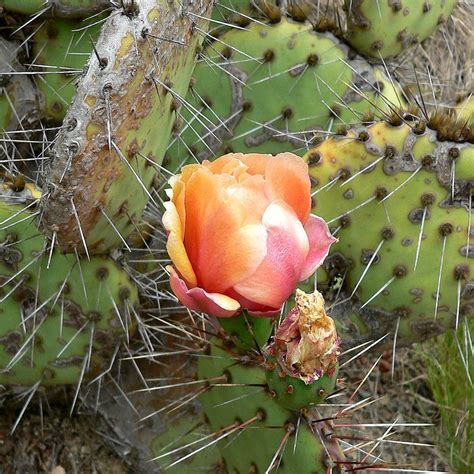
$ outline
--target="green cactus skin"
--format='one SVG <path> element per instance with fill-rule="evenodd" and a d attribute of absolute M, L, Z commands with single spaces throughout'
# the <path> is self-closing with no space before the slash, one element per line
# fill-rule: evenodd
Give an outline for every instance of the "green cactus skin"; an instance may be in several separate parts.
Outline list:
<path fill-rule="evenodd" d="M 298 432 L 298 441 L 294 450 L 294 438 L 298 421 L 298 413 L 285 409 L 275 401 L 267 390 L 266 371 L 262 367 L 238 363 L 238 355 L 220 348 L 220 341 L 212 339 L 209 357 L 201 357 L 198 362 L 198 379 L 214 379 L 222 376 L 223 382 L 217 382 L 199 398 L 212 430 L 216 431 L 234 424 L 249 422 L 249 426 L 241 430 L 235 429 L 234 433 L 218 442 L 218 448 L 225 461 L 228 472 L 267 472 L 281 443 L 288 437 L 288 446 L 283 450 L 278 472 L 285 473 L 326 473 L 325 458 L 325 449 L 322 445 L 318 434 L 312 432 L 309 424 L 302 418 Z M 318 428 L 316 422 L 313 427 Z"/>
<path fill-rule="evenodd" d="M 291 151 L 301 155 L 309 148 L 315 130 L 334 130 L 338 123 L 360 122 L 365 113 L 383 111 L 399 105 L 402 95 L 379 69 L 373 67 L 360 58 L 349 59 L 349 48 L 331 34 L 316 32 L 309 24 L 283 19 L 278 23 L 269 25 L 254 22 L 244 30 L 229 30 L 208 48 L 203 59 L 196 66 L 193 84 L 186 99 L 203 115 L 182 111 L 183 129 L 173 140 L 167 152 L 165 166 L 175 173 L 184 163 L 211 159 L 233 150 L 243 152 L 277 153 Z M 366 100 L 354 91 L 360 89 Z"/>
<path fill-rule="evenodd" d="M 258 350 L 266 345 L 272 332 L 274 321 L 270 318 L 258 318 L 241 315 L 230 318 L 219 318 L 220 324 L 226 333 L 239 350 L 246 352 L 253 350 Z"/>
<path fill-rule="evenodd" d="M 18 74 L 9 75 L 8 72 L 20 72 L 24 70 L 16 58 L 16 52 L 17 44 L 6 40 L 0 36 L 0 130 L 16 130 L 21 123 L 28 129 L 28 124 L 35 122 L 38 117 L 38 113 L 37 94 L 33 85 L 28 77 Z"/>
<path fill-rule="evenodd" d="M 139 220 L 150 197 L 150 191 L 166 148 L 179 107 L 186 93 L 195 61 L 196 49 L 202 40 L 211 1 L 196 2 L 188 6 L 185 15 L 179 2 L 142 0 L 133 4 L 136 8 L 127 14 L 112 14 L 105 23 L 96 45 L 97 55 L 91 55 L 87 71 L 80 81 L 77 92 L 65 118 L 66 127 L 61 130 L 55 142 L 52 159 L 46 180 L 49 186 L 42 203 L 43 231 L 54 236 L 62 251 L 95 254 L 103 253 L 122 244 Z M 202 20 L 192 15 L 203 16 Z M 167 41 L 168 36 L 176 41 Z"/>
<path fill-rule="evenodd" d="M 189 450 L 196 450 L 203 444 L 211 442 L 212 438 L 205 438 L 210 432 L 209 427 L 204 421 L 197 416 L 190 416 L 189 414 L 185 416 L 181 416 L 169 421 L 166 426 L 166 430 L 159 434 L 152 442 L 151 450 L 155 458 L 177 449 L 178 451 L 170 455 L 161 457 L 156 460 L 157 467 L 164 469 L 171 474 L 178 474 L 182 473 L 195 474 L 199 472 L 218 473 L 223 473 L 221 456 L 215 444 L 203 450 L 170 468 L 166 468 L 179 459 L 187 455 L 187 450 L 179 448 L 190 444 Z M 204 442 L 198 442 L 204 438 Z"/>
<path fill-rule="evenodd" d="M 353 345 L 389 334 L 393 337 L 397 332 L 397 344 L 406 345 L 440 333 L 454 326 L 457 320 L 474 313 L 473 268 L 474 235 L 471 218 L 474 178 L 474 147 L 468 143 L 438 140 L 440 133 L 427 127 L 423 121 L 411 120 L 409 115 L 406 123 L 391 124 L 384 121 L 353 129 L 344 136 L 336 136 L 323 141 L 306 155 L 316 194 L 313 212 L 326 219 L 339 239 L 318 275 L 318 286 L 329 303 L 338 301 L 331 314 L 338 325 L 338 332 L 344 344 Z M 365 271 L 365 275 L 353 297 L 349 298 Z M 462 127 L 456 122 L 453 127 L 456 132 Z M 377 254 L 367 268 L 377 248 Z"/>
<path fill-rule="evenodd" d="M 338 371 L 338 367 L 334 367 L 331 375 L 325 374 L 319 379 L 308 385 L 306 385 L 303 381 L 290 376 L 282 377 L 279 373 L 279 369 L 268 370 L 266 374 L 268 386 L 275 394 L 275 401 L 284 408 L 295 411 L 314 406 L 323 402 L 325 398 L 333 392 L 336 384 Z"/>
<path fill-rule="evenodd" d="M 124 271 L 111 259 L 98 257 L 78 262 L 75 257 L 53 252 L 48 268 L 49 253 L 45 251 L 45 239 L 37 230 L 32 219 L 33 215 L 19 206 L 0 202 L 0 242 L 1 301 L 0 306 L 0 384 L 29 386 L 39 382 L 44 385 L 77 383 L 83 374 L 96 375 L 108 367 L 113 353 L 124 338 L 125 334 L 132 331 L 134 326 L 132 312 L 138 301 L 137 290 Z"/>
<path fill-rule="evenodd" d="M 57 17 L 70 18 L 84 18 L 95 14 L 110 7 L 110 2 L 107 0 L 0 0 L 0 7 L 8 11 L 28 15 L 33 15 L 43 11 L 45 14 Z"/>
<path fill-rule="evenodd" d="M 36 63 L 45 66 L 44 70 L 45 74 L 36 77 L 37 87 L 41 94 L 42 114 L 47 118 L 61 124 L 76 91 L 75 79 L 84 67 L 92 50 L 92 43 L 96 41 L 99 34 L 101 25 L 98 23 L 86 28 L 83 22 L 79 21 L 56 19 L 49 19 L 38 29 L 32 39 L 32 53 Z M 64 74 L 69 70 L 71 74 Z"/>
<path fill-rule="evenodd" d="M 414 44 L 421 42 L 429 36 L 440 23 L 446 21 L 456 4 L 456 0 L 345 0 L 348 27 L 347 40 L 358 52 L 375 58 L 386 58 L 396 56 Z"/>
<path fill-rule="evenodd" d="M 470 126 L 474 126 L 474 96 L 472 93 L 457 103 L 455 109 L 458 115 L 462 119 L 467 120 Z"/>

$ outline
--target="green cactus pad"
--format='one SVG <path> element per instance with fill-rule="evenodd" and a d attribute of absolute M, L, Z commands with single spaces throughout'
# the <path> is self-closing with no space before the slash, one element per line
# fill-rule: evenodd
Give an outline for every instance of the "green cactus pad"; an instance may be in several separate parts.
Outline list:
<path fill-rule="evenodd" d="M 199 398 L 212 430 L 223 438 L 217 444 L 229 472 L 267 472 L 273 461 L 275 465 L 279 462 L 278 473 L 326 473 L 326 468 L 324 462 L 325 450 L 317 436 L 303 418 L 300 424 L 295 444 L 295 438 L 298 421 L 297 413 L 287 410 L 277 403 L 268 390 L 265 370 L 258 366 L 239 363 L 236 355 L 219 348 L 220 341 L 212 340 L 210 355 L 199 358 L 198 367 L 198 379 L 212 379 L 210 389 Z M 278 453 L 279 446 L 283 443 L 285 447 Z M 216 381 L 216 377 L 222 377 L 222 381 Z M 240 429 L 235 426 L 245 423 Z"/>
<path fill-rule="evenodd" d="M 414 44 L 421 42 L 429 36 L 440 23 L 446 21 L 456 4 L 456 0 L 345 0 L 345 7 L 348 23 L 347 41 L 360 53 L 377 58 L 384 58 L 396 56 Z"/>
<path fill-rule="evenodd" d="M 45 239 L 38 232 L 33 220 L 34 215 L 21 207 L 0 202 L 0 252 L 1 285 L 0 293 L 0 384 L 31 385 L 39 382 L 43 385 L 77 383 L 82 374 L 96 375 L 107 368 L 114 352 L 125 336 L 134 326 L 132 312 L 138 300 L 137 291 L 125 272 L 111 259 L 99 257 L 79 262 L 74 255 L 66 256 L 55 252 L 50 256 L 46 249 Z"/>
<path fill-rule="evenodd" d="M 0 7 L 10 12 L 19 13 L 25 15 L 33 15 L 41 12 L 45 15 L 68 18 L 84 18 L 92 15 L 110 7 L 110 2 L 107 0 L 0 0 Z"/>
<path fill-rule="evenodd" d="M 332 309 L 342 341 L 356 343 L 390 334 L 392 338 L 397 334 L 397 344 L 408 344 L 440 333 L 456 324 L 463 317 L 474 313 L 473 277 L 474 235 L 471 222 L 474 158 L 473 145 L 439 140 L 440 132 L 431 129 L 422 121 L 410 120 L 406 123 L 393 124 L 382 122 L 352 130 L 345 135 L 328 138 L 305 155 L 314 184 L 315 204 L 312 211 L 327 221 L 338 239 L 318 276 L 318 285 Z"/>
<path fill-rule="evenodd" d="M 230 30 L 208 47 L 194 72 L 194 81 L 187 98 L 192 107 L 182 111 L 182 131 L 174 137 L 168 150 L 165 166 L 175 173 L 183 164 L 214 158 L 231 151 L 246 152 L 277 153 L 290 151 L 302 155 L 310 146 L 315 130 L 335 130 L 338 124 L 358 122 L 367 114 L 380 114 L 400 104 L 402 94 L 379 69 L 372 67 L 362 59 L 351 55 L 349 48 L 330 33 L 317 32 L 307 23 L 299 23 L 284 18 L 277 24 L 252 23 L 244 30 Z"/>
<path fill-rule="evenodd" d="M 295 411 L 314 406 L 323 402 L 325 398 L 333 392 L 335 387 L 338 371 L 338 367 L 331 369 L 331 375 L 325 373 L 319 380 L 307 385 L 302 380 L 289 376 L 281 376 L 278 368 L 267 371 L 267 382 L 269 387 L 275 394 L 275 401 L 285 408 Z"/>
<path fill-rule="evenodd" d="M 245 351 L 254 350 L 258 350 L 266 345 L 272 332 L 274 322 L 272 318 L 264 317 L 258 317 L 245 316 L 242 314 L 238 316 L 230 318 L 220 318 L 219 321 L 226 333 L 239 348 Z"/>
<path fill-rule="evenodd" d="M 93 25 L 87 28 L 83 22 L 57 19 L 51 19 L 44 22 L 32 38 L 33 45 L 32 52 L 36 63 L 43 66 L 44 75 L 36 76 L 37 87 L 41 94 L 42 112 L 46 117 L 57 123 L 61 123 L 76 91 L 76 82 L 91 54 L 93 45 L 96 41 L 100 32 L 101 24 L 95 21 Z"/>
<path fill-rule="evenodd" d="M 159 468 L 165 470 L 171 474 L 178 474 L 183 473 L 194 474 L 200 472 L 207 472 L 218 473 L 223 471 L 218 469 L 222 463 L 220 453 L 215 444 L 199 452 L 199 448 L 211 441 L 209 426 L 201 419 L 197 416 L 192 416 L 188 415 L 178 417 L 168 422 L 165 430 L 154 439 L 151 446 L 151 451 L 156 458 L 155 462 Z M 173 466 L 170 466 L 177 461 L 186 457 L 189 453 L 194 451 L 198 451 L 194 456 L 190 456 Z M 189 448 L 183 449 L 184 446 Z"/>

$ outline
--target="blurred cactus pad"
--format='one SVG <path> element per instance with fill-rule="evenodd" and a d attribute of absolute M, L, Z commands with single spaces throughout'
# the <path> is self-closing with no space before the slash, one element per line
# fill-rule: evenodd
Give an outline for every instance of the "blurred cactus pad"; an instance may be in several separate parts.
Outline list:
<path fill-rule="evenodd" d="M 270 474 L 278 473 L 437 472 L 474 472 L 468 453 L 472 442 L 472 333 L 474 306 L 474 123 L 471 61 L 473 2 L 449 0 L 186 0 L 0 0 L 0 472 L 66 472 Z M 325 219 L 335 241 L 320 268 L 269 318 L 255 318 L 244 312 L 226 320 L 195 311 L 180 303 L 170 287 L 166 231 L 162 225 L 163 203 L 173 197 L 164 188 L 186 166 L 232 153 L 297 154 L 307 192 L 311 187 L 311 212 Z M 294 294 L 320 301 L 311 324 L 295 317 L 301 309 Z M 179 229 L 183 242 L 191 219 L 180 212 Z M 414 360 L 423 340 L 437 348 Z M 222 302 L 226 295 L 210 293 L 205 296 Z M 86 421 L 93 430 L 70 428 Z M 435 439 L 440 441 L 443 460 L 436 454 Z M 184 200 L 182 181 L 175 194 Z"/>

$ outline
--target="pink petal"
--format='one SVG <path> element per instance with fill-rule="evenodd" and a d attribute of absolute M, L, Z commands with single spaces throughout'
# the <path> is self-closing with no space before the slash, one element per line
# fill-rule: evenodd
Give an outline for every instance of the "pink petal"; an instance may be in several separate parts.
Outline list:
<path fill-rule="evenodd" d="M 308 237 L 310 246 L 308 254 L 300 277 L 300 281 L 304 280 L 310 277 L 322 263 L 327 256 L 331 245 L 338 240 L 332 236 L 326 223 L 323 219 L 315 215 L 311 214 L 306 223 L 304 228 Z"/>
<path fill-rule="evenodd" d="M 218 317 L 230 317 L 235 315 L 240 309 L 240 304 L 235 300 L 225 295 L 217 293 L 208 293 L 201 288 L 196 287 L 189 290 L 184 280 L 180 278 L 178 274 L 173 267 L 169 266 L 167 268 L 170 273 L 170 286 L 174 293 L 183 305 L 192 310 L 201 312 Z"/>
<path fill-rule="evenodd" d="M 262 222 L 267 230 L 267 253 L 263 261 L 253 275 L 234 285 L 234 290 L 250 301 L 275 309 L 280 307 L 293 291 L 298 281 L 309 250 L 308 236 L 297 216 L 289 206 L 284 201 L 276 201 L 269 205 L 263 216 Z"/>
<path fill-rule="evenodd" d="M 263 311 L 253 310 L 248 310 L 249 315 L 253 316 L 254 317 L 274 317 L 280 314 L 281 308 L 277 309 L 271 309 Z"/>

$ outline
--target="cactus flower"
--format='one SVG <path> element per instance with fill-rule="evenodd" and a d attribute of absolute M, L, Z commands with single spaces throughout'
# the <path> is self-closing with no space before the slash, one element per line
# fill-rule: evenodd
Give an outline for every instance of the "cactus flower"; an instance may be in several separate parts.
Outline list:
<path fill-rule="evenodd" d="M 335 369 L 339 352 L 339 341 L 333 319 L 326 315 L 323 296 L 317 291 L 311 294 L 307 294 L 297 288 L 295 298 L 296 306 L 290 311 L 277 330 L 272 344 L 269 349 L 269 353 L 275 356 L 284 374 L 299 378 L 309 384 L 320 378 L 325 374 L 331 375 Z"/>
<path fill-rule="evenodd" d="M 271 316 L 276 314 L 299 282 L 311 276 L 327 255 L 330 246 L 336 239 L 332 237 L 324 220 L 311 214 L 310 182 L 306 163 L 299 157 L 287 152 L 276 156 L 260 154 L 238 154 L 226 154 L 215 161 L 184 166 L 179 174 L 170 178 L 169 201 L 165 202 L 164 226 L 168 234 L 167 249 L 173 265 L 169 267 L 171 288 L 179 300 L 190 309 L 221 317 L 232 317 L 244 309 L 254 316 Z"/>

